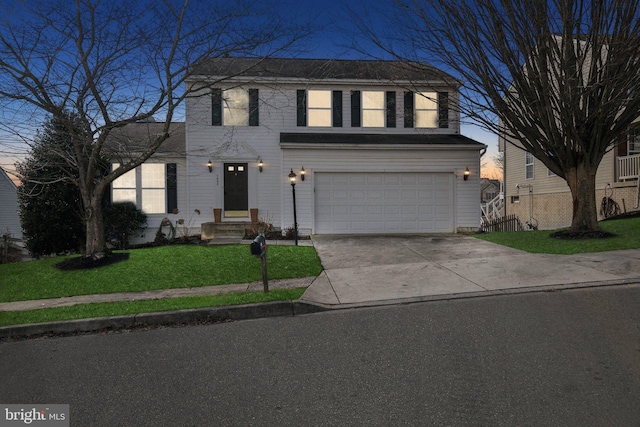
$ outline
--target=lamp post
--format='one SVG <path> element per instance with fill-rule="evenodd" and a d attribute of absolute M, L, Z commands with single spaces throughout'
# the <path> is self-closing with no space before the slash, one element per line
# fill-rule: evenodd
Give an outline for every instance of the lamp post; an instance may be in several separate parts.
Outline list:
<path fill-rule="evenodd" d="M 291 168 L 291 171 L 289 175 L 288 175 L 292 188 L 293 207 L 294 223 L 294 234 L 295 244 L 297 247 L 298 243 L 298 226 L 297 222 L 296 203 L 295 195 L 296 175 Z"/>

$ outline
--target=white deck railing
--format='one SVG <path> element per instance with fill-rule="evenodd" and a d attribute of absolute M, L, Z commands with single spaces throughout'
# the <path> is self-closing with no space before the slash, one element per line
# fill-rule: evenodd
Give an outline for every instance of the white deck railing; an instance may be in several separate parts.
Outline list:
<path fill-rule="evenodd" d="M 618 177 L 618 181 L 623 181 L 629 179 L 634 179 L 638 178 L 639 173 L 640 169 L 640 154 L 634 154 L 636 155 L 622 156 L 616 158 L 616 168 Z"/>

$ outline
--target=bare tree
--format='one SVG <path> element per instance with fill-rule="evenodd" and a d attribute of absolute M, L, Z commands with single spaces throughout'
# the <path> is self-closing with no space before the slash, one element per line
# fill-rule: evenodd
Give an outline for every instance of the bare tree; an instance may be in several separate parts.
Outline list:
<path fill-rule="evenodd" d="M 572 232 L 599 231 L 595 198 L 595 174 L 604 154 L 615 146 L 640 111 L 640 24 L 638 0 L 463 0 L 452 2 L 448 0 L 396 0 L 392 11 L 385 16 L 394 16 L 393 31 L 379 33 L 367 20 L 359 19 L 359 26 L 376 45 L 392 56 L 406 60 L 412 66 L 421 68 L 420 60 L 431 62 L 464 82 L 460 110 L 489 131 L 503 134 L 540 160 L 555 174 L 565 179 L 571 191 L 573 202 Z"/>
<path fill-rule="evenodd" d="M 173 132 L 172 123 L 187 97 L 196 95 L 184 83 L 198 65 L 213 57 L 242 55 L 263 58 L 290 48 L 308 32 L 307 26 L 297 25 L 294 16 L 281 17 L 272 7 L 275 3 L 249 0 L 223 1 L 140 0 L 135 2 L 88 0 L 34 0 L 22 2 L 5 2 L 0 8 L 4 22 L 0 26 L 0 125 L 3 132 L 28 141 L 33 132 L 33 124 L 43 124 L 46 116 L 64 121 L 70 111 L 79 117 L 89 131 L 73 139 L 73 149 L 61 158 L 60 169 L 69 171 L 67 178 L 80 188 L 87 227 L 86 255 L 98 259 L 104 257 L 106 252 L 101 202 L 112 181 L 147 160 Z M 99 162 L 112 132 L 129 124 L 154 118 L 164 123 L 162 131 L 151 136 L 144 145 L 128 151 L 133 154 L 105 177 L 99 174 Z M 209 79 L 207 83 L 212 85 L 218 82 Z M 200 85 L 198 94 L 205 93 Z"/>

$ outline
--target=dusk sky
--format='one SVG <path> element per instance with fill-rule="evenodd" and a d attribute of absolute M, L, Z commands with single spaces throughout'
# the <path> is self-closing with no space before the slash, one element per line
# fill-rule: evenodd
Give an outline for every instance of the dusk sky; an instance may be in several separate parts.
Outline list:
<path fill-rule="evenodd" d="M 297 15 L 311 18 L 309 19 L 321 28 L 295 55 L 300 57 L 330 59 L 368 59 L 381 56 L 373 48 L 367 52 L 368 56 L 351 48 L 355 38 L 361 45 L 366 44 L 366 40 L 356 32 L 355 26 L 351 24 L 352 16 L 347 10 L 345 3 L 359 16 L 365 16 L 368 12 L 379 26 L 388 27 L 389 23 L 385 18 L 376 13 L 376 8 L 391 0 L 325 0 L 321 2 L 316 0 L 299 0 L 287 6 L 285 14 Z M 497 136 L 487 132 L 472 124 L 463 122 L 460 133 L 488 145 L 488 150 L 482 159 L 484 176 L 498 176 L 493 170 L 493 163 L 492 158 L 497 155 Z M 10 158 L 5 155 L 0 154 L 0 166 L 6 169 L 13 169 L 14 158 Z M 425 62 L 430 62 L 428 58 L 424 58 Z"/>

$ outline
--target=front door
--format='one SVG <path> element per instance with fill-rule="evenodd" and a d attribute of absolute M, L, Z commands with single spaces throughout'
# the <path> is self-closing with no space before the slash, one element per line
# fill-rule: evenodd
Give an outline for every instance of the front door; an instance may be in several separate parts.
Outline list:
<path fill-rule="evenodd" d="M 224 201 L 225 217 L 231 217 L 248 216 L 248 178 L 247 173 L 248 163 L 224 163 L 225 170 L 224 179 Z"/>

